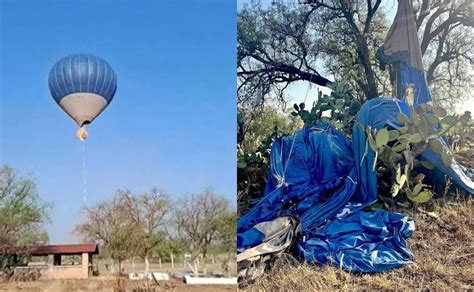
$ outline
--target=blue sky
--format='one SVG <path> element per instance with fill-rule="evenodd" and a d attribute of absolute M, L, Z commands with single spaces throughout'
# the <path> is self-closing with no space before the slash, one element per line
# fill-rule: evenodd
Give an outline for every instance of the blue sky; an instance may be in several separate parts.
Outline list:
<path fill-rule="evenodd" d="M 236 196 L 235 134 L 236 88 L 235 66 L 236 46 L 236 2 L 219 0 L 183 1 L 37 1 L 1 0 L 0 5 L 0 92 L 1 100 L 0 123 L 0 163 L 11 165 L 21 176 L 31 176 L 36 179 L 41 198 L 54 204 L 48 229 L 51 243 L 66 243 L 76 241 L 71 231 L 81 218 L 80 209 L 83 205 L 82 144 L 75 137 L 76 125 L 56 104 L 49 94 L 47 83 L 48 73 L 54 62 L 66 55 L 74 53 L 90 53 L 106 59 L 118 75 L 118 90 L 109 107 L 88 127 L 89 137 L 86 143 L 88 204 L 112 197 L 117 188 L 127 188 L 138 194 L 155 185 L 175 197 L 212 187 L 234 203 Z"/>

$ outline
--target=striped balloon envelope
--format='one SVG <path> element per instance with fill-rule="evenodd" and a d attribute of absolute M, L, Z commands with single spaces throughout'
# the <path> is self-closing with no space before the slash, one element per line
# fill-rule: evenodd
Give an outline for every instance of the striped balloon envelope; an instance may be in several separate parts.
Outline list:
<path fill-rule="evenodd" d="M 104 60 L 95 56 L 86 54 L 77 54 L 64 57 L 54 64 L 50 72 L 49 77 L 49 87 L 51 95 L 60 107 L 81 127 L 92 122 L 111 102 L 115 94 L 117 87 L 117 78 L 115 73 L 109 64 Z"/>

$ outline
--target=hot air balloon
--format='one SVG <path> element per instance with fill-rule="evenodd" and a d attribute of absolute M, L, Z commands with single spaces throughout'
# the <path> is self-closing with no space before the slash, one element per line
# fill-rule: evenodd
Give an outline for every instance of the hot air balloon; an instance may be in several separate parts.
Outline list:
<path fill-rule="evenodd" d="M 109 64 L 102 59 L 92 55 L 84 54 L 77 54 L 64 57 L 54 64 L 50 72 L 49 77 L 49 87 L 51 95 L 60 107 L 78 124 L 79 128 L 77 135 L 80 140 L 87 138 L 87 133 L 84 126 L 90 123 L 107 107 L 114 97 L 117 87 L 117 78 L 115 73 Z"/>

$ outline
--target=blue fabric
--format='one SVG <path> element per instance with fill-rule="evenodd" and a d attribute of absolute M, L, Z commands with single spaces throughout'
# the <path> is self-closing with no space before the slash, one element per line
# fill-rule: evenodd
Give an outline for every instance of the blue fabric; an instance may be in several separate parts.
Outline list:
<path fill-rule="evenodd" d="M 405 238 L 410 237 L 414 230 L 414 222 L 406 218 L 403 214 L 393 213 L 383 210 L 367 212 L 362 211 L 350 213 L 342 218 L 337 218 L 319 228 L 309 232 L 304 236 L 298 238 L 295 247 L 299 254 L 308 261 L 323 264 L 328 263 L 343 267 L 348 270 L 356 272 L 379 272 L 398 267 L 402 264 L 409 263 L 413 255 L 407 247 Z"/>
<path fill-rule="evenodd" d="M 402 62 L 398 62 L 394 64 L 395 82 L 397 98 L 403 101 L 406 101 L 406 89 L 407 85 L 412 84 L 414 85 L 413 97 L 414 101 L 414 106 L 432 101 L 432 99 L 424 73 L 423 69 L 413 68 L 409 66 Z"/>
<path fill-rule="evenodd" d="M 239 233 L 237 236 L 237 244 L 240 248 L 241 250 L 258 245 L 263 242 L 265 238 L 265 234 L 255 228 L 251 228 L 245 232 Z"/>
<path fill-rule="evenodd" d="M 380 48 L 377 52 L 376 56 L 380 63 L 380 68 L 385 69 L 386 65 L 393 65 L 392 72 L 394 72 L 396 98 L 406 102 L 406 87 L 411 84 L 414 88 L 413 94 L 414 106 L 432 101 L 432 97 L 425 76 L 423 68 L 419 68 L 412 65 L 410 61 L 410 54 L 406 51 L 401 51 L 395 52 L 389 55 L 385 55 L 383 48 Z"/>
<path fill-rule="evenodd" d="M 397 120 L 397 113 L 403 113 L 410 119 L 411 114 L 407 104 L 399 100 L 386 97 L 378 97 L 368 101 L 362 105 L 356 117 L 356 122 L 353 128 L 353 133 L 352 144 L 354 151 L 355 161 L 359 167 L 357 169 L 360 180 L 360 189 L 353 201 L 362 202 L 374 202 L 377 198 L 377 178 L 376 173 L 373 169 L 375 154 L 369 146 L 368 153 L 364 155 L 366 147 L 367 136 L 364 129 L 370 128 L 374 130 L 378 130 L 387 126 L 398 129 L 404 125 Z"/>
<path fill-rule="evenodd" d="M 382 47 L 377 52 L 376 56 L 380 63 L 380 68 L 385 69 L 386 65 L 393 65 L 392 72 L 394 73 L 396 98 L 406 102 L 406 87 L 410 84 L 414 86 L 413 99 L 414 97 L 414 106 L 432 101 L 432 97 L 425 76 L 423 68 L 419 68 L 412 65 L 410 59 L 410 53 L 407 51 L 400 51 L 394 52 L 390 55 L 386 55 Z"/>
<path fill-rule="evenodd" d="M 293 248 L 306 260 L 323 264 L 330 263 L 353 271 L 370 272 L 381 271 L 402 265 L 410 261 L 412 256 L 407 247 L 405 239 L 414 231 L 414 223 L 402 215 L 391 214 L 385 211 L 379 211 L 375 213 L 363 212 L 362 208 L 373 202 L 373 198 L 365 195 L 358 191 L 359 172 L 350 141 L 339 131 L 327 125 L 319 125 L 298 131 L 292 136 L 285 137 L 274 142 L 271 153 L 270 172 L 264 197 L 246 214 L 238 219 L 238 253 L 266 241 L 265 235 L 254 228 L 256 224 L 273 220 L 281 216 L 291 215 L 299 219 L 301 231 L 297 237 Z"/>
<path fill-rule="evenodd" d="M 436 179 L 431 178 L 432 181 L 445 182 L 445 176 L 452 179 L 453 184 L 459 188 L 465 191 L 467 194 L 474 195 L 474 182 L 465 173 L 465 171 L 461 165 L 456 161 L 453 158 L 450 166 L 445 166 L 443 162 L 440 154 L 434 152 L 430 149 L 428 149 L 421 154 L 422 158 L 428 161 L 436 168 L 432 172 Z M 449 151 L 448 146 L 442 137 L 438 139 L 446 150 Z"/>
<path fill-rule="evenodd" d="M 115 73 L 107 62 L 100 58 L 91 55 L 81 54 L 77 54 L 64 57 L 56 63 L 52 68 L 49 75 L 49 86 L 51 94 L 58 104 L 63 97 L 70 94 L 83 92 L 88 93 L 93 93 L 102 96 L 109 104 L 112 99 L 117 88 L 117 78 Z"/>
<path fill-rule="evenodd" d="M 401 100 L 385 97 L 379 97 L 368 101 L 361 108 L 356 118 L 351 144 L 342 133 L 327 125 L 319 125 L 298 131 L 292 136 L 283 137 L 273 143 L 271 153 L 270 170 L 264 197 L 247 213 L 238 219 L 238 253 L 266 241 L 266 235 L 253 227 L 257 224 L 273 220 L 281 216 L 293 216 L 299 219 L 301 231 L 295 240 L 293 248 L 302 257 L 308 261 L 323 264 L 332 264 L 350 271 L 365 272 L 378 272 L 398 267 L 411 261 L 412 255 L 407 246 L 406 238 L 411 236 L 414 230 L 414 222 L 403 215 L 382 210 L 371 212 L 361 210 L 377 200 L 377 176 L 373 168 L 374 154 L 369 146 L 366 154 L 366 128 L 377 130 L 387 126 L 399 130 L 403 125 L 397 118 L 398 113 L 403 113 L 410 119 L 411 115 L 408 105 Z M 422 156 L 436 167 L 434 174 L 439 177 L 450 176 L 455 184 L 472 194 L 472 181 L 463 173 L 462 169 L 455 161 L 448 167 L 444 166 L 439 155 L 427 149 Z M 444 146 L 444 139 L 440 139 Z"/>
<path fill-rule="evenodd" d="M 262 199 L 246 214 L 238 219 L 238 232 L 244 232 L 261 222 L 272 220 L 280 216 L 291 215 L 302 219 L 303 228 L 309 228 L 319 224 L 334 214 L 344 205 L 355 190 L 355 185 L 357 180 L 350 143 L 342 133 L 327 125 L 318 125 L 295 133 L 296 137 L 293 144 L 293 136 L 288 136 L 274 142 L 272 146 L 270 166 L 271 170 L 267 182 L 267 192 Z M 285 180 L 284 184 L 277 188 L 278 183 L 282 180 L 285 167 L 286 167 Z M 288 161 L 288 155 L 292 147 L 292 157 Z"/>

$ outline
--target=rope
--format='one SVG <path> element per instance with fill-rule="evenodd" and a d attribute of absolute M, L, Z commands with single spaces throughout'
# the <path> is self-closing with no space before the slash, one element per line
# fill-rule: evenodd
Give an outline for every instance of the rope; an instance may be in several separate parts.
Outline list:
<path fill-rule="evenodd" d="M 280 186 L 284 184 L 285 182 L 285 176 L 290 159 L 290 158 L 292 154 L 294 145 L 296 138 L 296 132 L 293 136 L 292 143 L 290 149 L 289 156 L 288 154 L 287 160 L 285 164 L 281 182 L 279 184 Z M 310 78 L 309 83 L 305 96 L 303 103 L 306 103 L 309 92 L 312 87 L 312 79 L 313 75 L 311 75 Z"/>
<path fill-rule="evenodd" d="M 87 206 L 87 191 L 86 172 L 86 154 L 85 143 L 86 142 L 82 141 L 82 155 L 83 161 L 82 165 L 83 171 L 83 197 L 85 205 Z"/>

